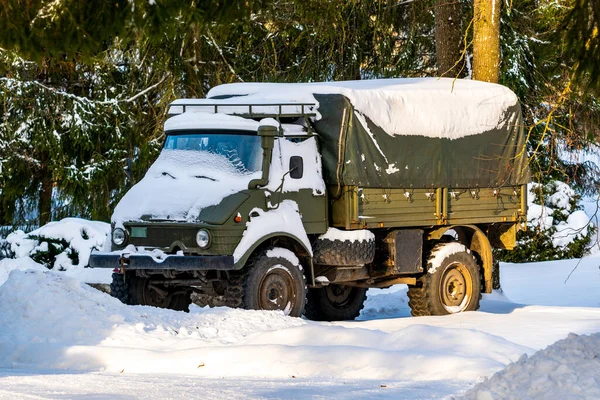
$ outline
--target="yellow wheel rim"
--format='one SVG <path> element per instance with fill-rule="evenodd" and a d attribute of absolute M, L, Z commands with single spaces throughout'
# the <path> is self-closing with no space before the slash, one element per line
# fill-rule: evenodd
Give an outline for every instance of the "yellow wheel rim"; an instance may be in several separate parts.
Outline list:
<path fill-rule="evenodd" d="M 449 313 L 457 313 L 465 310 L 471 302 L 473 295 L 473 289 L 472 276 L 467 267 L 459 262 L 456 262 L 449 265 L 445 270 L 442 276 L 440 286 L 440 299 L 443 306 Z"/>

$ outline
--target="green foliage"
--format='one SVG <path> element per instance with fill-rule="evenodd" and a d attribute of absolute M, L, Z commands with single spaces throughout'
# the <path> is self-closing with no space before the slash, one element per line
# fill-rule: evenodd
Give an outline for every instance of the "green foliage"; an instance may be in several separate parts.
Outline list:
<path fill-rule="evenodd" d="M 550 235 L 556 232 L 556 227 L 546 231 L 542 231 L 537 228 L 530 228 L 517 234 L 518 245 L 513 251 L 501 250 L 496 253 L 496 256 L 500 261 L 518 263 L 536 261 L 547 261 L 563 259 L 580 258 L 586 254 L 586 250 L 592 238 L 594 229 L 589 229 L 587 235 L 576 239 L 564 248 L 558 248 L 553 245 Z"/>
<path fill-rule="evenodd" d="M 64 208 L 54 210 L 55 216 L 87 214 L 93 217 L 107 219 L 113 200 L 109 197 L 111 190 L 116 190 L 123 186 L 125 176 L 121 169 L 127 156 L 132 119 L 125 106 L 117 100 L 99 100 L 114 96 L 106 79 L 107 75 L 116 73 L 113 65 L 104 70 L 98 65 L 87 67 L 80 64 L 69 65 L 65 63 L 45 68 L 14 58 L 11 64 L 11 77 L 0 78 L 0 184 L 3 188 L 1 198 L 5 205 L 16 204 L 19 199 L 36 199 L 39 195 L 40 186 L 43 179 L 51 181 L 56 190 L 56 196 L 71 199 Z M 10 223 L 16 209 L 8 208 L 3 215 L 3 223 Z M 6 57 L 0 57 L 0 61 L 7 65 L 11 60 Z M 44 76 L 37 80 L 27 79 L 32 74 L 37 77 Z"/>
<path fill-rule="evenodd" d="M 217 22 L 224 23 L 249 18 L 255 7 L 259 8 L 268 3 L 261 0 L 246 0 L 242 2 L 231 0 L 188 0 L 178 1 L 158 0 L 154 1 L 142 0 L 85 1 L 77 0 L 4 0 L 0 4 L 0 46 L 16 50 L 23 56 L 39 62 L 46 58 L 78 57 L 85 59 L 93 58 L 112 48 L 115 38 L 128 41 L 140 34 L 151 41 L 160 41 L 165 35 L 170 36 L 181 27 Z"/>
<path fill-rule="evenodd" d="M 596 0 L 572 0 L 569 2 L 572 7 L 564 19 L 560 30 L 566 38 L 566 47 L 576 61 L 574 71 L 575 78 L 584 90 L 590 90 L 594 91 L 596 95 L 600 95 L 600 82 L 597 77 L 600 76 L 600 41 L 600 3 Z"/>

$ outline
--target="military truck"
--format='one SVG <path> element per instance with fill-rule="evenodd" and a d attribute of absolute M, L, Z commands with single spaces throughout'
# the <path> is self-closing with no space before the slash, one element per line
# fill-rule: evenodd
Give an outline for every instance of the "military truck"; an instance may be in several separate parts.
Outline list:
<path fill-rule="evenodd" d="M 367 289 L 407 284 L 412 316 L 443 315 L 478 309 L 481 293 L 492 292 L 493 248 L 513 249 L 517 231 L 526 225 L 528 170 L 520 107 L 517 97 L 504 86 L 466 80 L 427 78 L 296 84 L 242 83 L 214 87 L 205 99 L 181 99 L 170 104 L 163 151 L 144 177 L 121 199 L 112 216 L 112 252 L 91 254 L 90 267 L 114 268 L 111 294 L 127 304 L 141 304 L 187 311 L 193 298 L 205 304 L 264 310 L 281 310 L 287 315 L 318 320 L 344 320 L 357 318 L 365 302 Z"/>

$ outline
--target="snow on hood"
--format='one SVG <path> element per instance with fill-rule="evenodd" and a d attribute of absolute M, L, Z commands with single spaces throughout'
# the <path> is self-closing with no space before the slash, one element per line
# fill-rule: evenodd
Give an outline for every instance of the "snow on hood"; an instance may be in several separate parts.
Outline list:
<path fill-rule="evenodd" d="M 150 168 L 143 179 L 130 189 L 115 208 L 111 221 L 120 226 L 123 222 L 139 220 L 147 216 L 156 219 L 164 219 L 193 222 L 197 219 L 202 209 L 210 206 L 219 204 L 224 198 L 247 188 L 250 180 L 260 178 L 262 172 L 242 173 L 238 170 L 223 156 L 207 152 L 165 149 Z"/>
<path fill-rule="evenodd" d="M 390 135 L 414 135 L 430 137 L 455 139 L 478 134 L 501 127 L 506 123 L 505 114 L 508 108 L 518 103 L 518 97 L 509 89 L 500 85 L 470 80 L 446 78 L 411 78 L 409 79 L 390 79 L 313 83 L 240 83 L 220 85 L 210 90 L 207 97 L 247 94 L 242 98 L 244 103 L 287 102 L 318 103 L 313 94 L 340 94 L 346 96 L 357 110 Z M 213 103 L 217 101 L 236 103 L 242 102 L 238 96 L 230 99 L 220 100 L 210 99 Z"/>

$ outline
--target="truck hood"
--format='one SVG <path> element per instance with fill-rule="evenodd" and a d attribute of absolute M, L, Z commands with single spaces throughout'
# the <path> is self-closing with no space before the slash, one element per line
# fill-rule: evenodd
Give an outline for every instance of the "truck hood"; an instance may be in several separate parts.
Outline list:
<path fill-rule="evenodd" d="M 260 178 L 261 172 L 247 173 L 240 173 L 225 159 L 218 155 L 208 153 L 182 150 L 163 150 L 160 156 L 150 168 L 143 179 L 131 188 L 120 201 L 115 209 L 111 220 L 117 226 L 122 226 L 124 222 L 159 219 L 186 222 L 200 222 L 201 212 L 205 208 L 219 204 L 226 197 L 247 189 L 250 180 Z"/>

